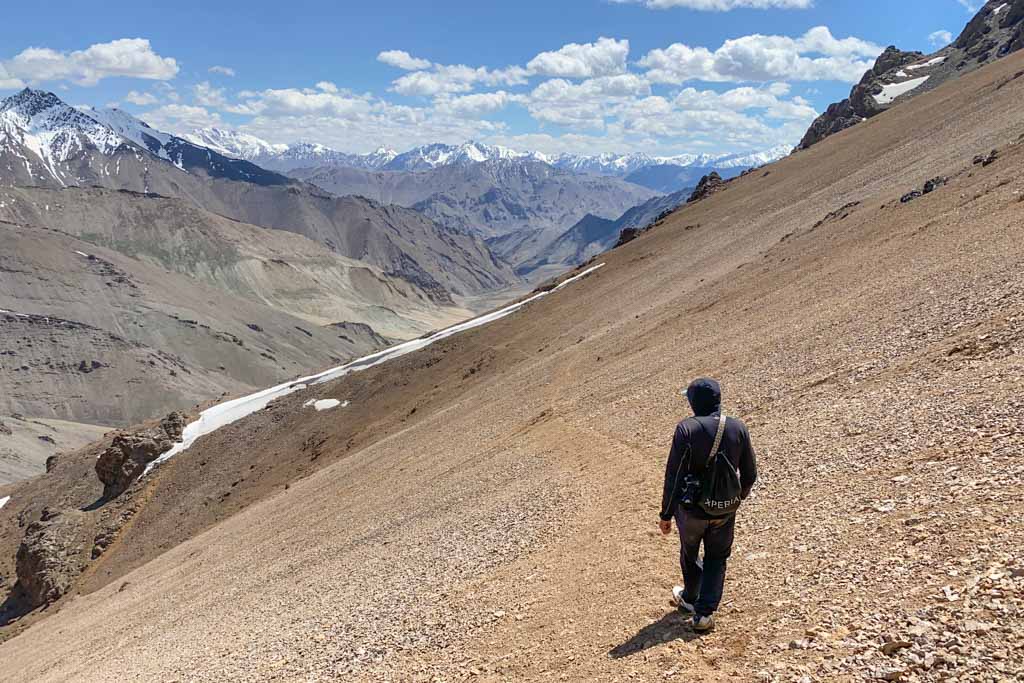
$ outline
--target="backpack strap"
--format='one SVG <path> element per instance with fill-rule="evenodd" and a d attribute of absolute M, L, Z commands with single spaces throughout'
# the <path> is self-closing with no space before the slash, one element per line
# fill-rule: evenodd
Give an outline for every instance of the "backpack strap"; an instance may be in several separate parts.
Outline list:
<path fill-rule="evenodd" d="M 724 414 L 720 414 L 718 426 L 716 435 L 707 463 L 710 464 L 717 454 L 721 445 L 724 434 L 727 419 Z"/>

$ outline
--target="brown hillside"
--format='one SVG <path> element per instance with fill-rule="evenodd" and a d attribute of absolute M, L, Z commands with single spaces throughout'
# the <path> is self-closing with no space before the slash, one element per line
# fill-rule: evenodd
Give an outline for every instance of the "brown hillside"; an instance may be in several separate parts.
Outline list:
<path fill-rule="evenodd" d="M 1024 675 L 1024 529 L 1019 520 L 1024 484 L 1024 297 L 1024 144 L 1024 55 L 1014 55 L 928 93 L 730 185 L 604 258 L 605 268 L 506 319 L 372 370 L 296 394 L 196 444 L 158 471 L 145 490 L 141 510 L 110 549 L 79 580 L 77 594 L 21 623 L 30 627 L 0 646 L 0 681 L 288 680 L 697 680 L 706 681 L 1017 680 Z M 676 540 L 658 537 L 655 522 L 668 437 L 685 409 L 677 390 L 699 373 L 722 378 L 728 411 L 747 421 L 761 457 L 763 481 L 743 510 L 719 629 L 698 639 L 666 602 L 677 577 Z M 92 502 L 86 451 L 61 472 L 0 490 L 13 498 L 0 512 L 4 574 L 24 524 L 54 492 L 76 506 Z M 318 413 L 302 404 L 324 396 L 352 401 L 351 406 Z M 899 197 L 941 175 L 949 182 L 907 204 Z M 974 166 L 974 156 L 998 148 L 995 163 Z"/>

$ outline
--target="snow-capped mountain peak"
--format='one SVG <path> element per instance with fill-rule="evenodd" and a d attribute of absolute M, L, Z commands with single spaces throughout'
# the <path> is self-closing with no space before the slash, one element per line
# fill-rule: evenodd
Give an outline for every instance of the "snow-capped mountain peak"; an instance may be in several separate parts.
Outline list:
<path fill-rule="evenodd" d="M 95 120 L 103 124 L 121 136 L 144 148 L 150 148 L 152 143 L 146 140 L 150 138 L 165 146 L 171 140 L 172 136 L 154 129 L 147 124 L 128 113 L 116 108 L 108 109 L 90 109 L 82 111 Z"/>
<path fill-rule="evenodd" d="M 537 160 L 537 155 L 519 152 L 506 147 L 470 141 L 459 145 L 437 143 L 418 147 L 398 155 L 386 166 L 386 170 L 415 171 L 430 170 L 444 166 L 479 163 L 491 161 L 506 161 L 533 158 Z"/>
<path fill-rule="evenodd" d="M 256 136 L 241 132 L 232 130 L 211 127 L 194 130 L 182 137 L 194 144 L 212 149 L 225 156 L 252 161 L 257 158 L 284 153 L 288 149 L 287 145 L 270 143 Z"/>
<path fill-rule="evenodd" d="M 125 139 L 109 127 L 88 114 L 66 104 L 52 93 L 26 89 L 0 102 L 0 152 L 20 147 L 32 153 L 43 165 L 44 169 L 33 169 L 32 161 L 22 155 L 30 176 L 48 175 L 65 185 L 70 172 L 64 165 L 75 154 L 91 148 L 107 155 L 125 143 Z"/>
<path fill-rule="evenodd" d="M 243 161 L 227 158 L 215 150 L 157 130 L 123 110 L 80 108 L 69 106 L 53 93 L 27 89 L 0 101 L 0 153 L 10 160 L 19 159 L 16 163 L 8 162 L 6 170 L 9 176 L 20 177 L 19 182 L 66 185 L 101 184 L 122 171 L 121 161 L 127 155 L 146 166 L 151 159 L 169 162 L 182 171 L 216 177 L 222 177 L 264 184 L 279 184 L 289 182 L 286 178 Z"/>

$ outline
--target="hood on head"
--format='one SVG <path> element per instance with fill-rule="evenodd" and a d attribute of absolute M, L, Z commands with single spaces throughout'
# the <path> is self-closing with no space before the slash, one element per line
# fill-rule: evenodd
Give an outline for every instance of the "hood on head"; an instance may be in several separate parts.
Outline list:
<path fill-rule="evenodd" d="M 710 415 L 720 410 L 721 400 L 721 389 L 718 382 L 709 378 L 699 378 L 691 383 L 686 391 L 687 398 L 696 416 Z"/>

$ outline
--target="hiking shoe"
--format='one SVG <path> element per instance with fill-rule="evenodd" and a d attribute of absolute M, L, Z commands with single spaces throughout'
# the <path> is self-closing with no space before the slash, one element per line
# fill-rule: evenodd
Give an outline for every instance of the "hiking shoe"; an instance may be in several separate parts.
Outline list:
<path fill-rule="evenodd" d="M 673 602 L 677 607 L 680 610 L 693 615 L 695 611 L 694 605 L 685 599 L 685 592 L 683 586 L 675 586 L 672 590 Z"/>
<path fill-rule="evenodd" d="M 715 622 L 712 615 L 695 615 L 693 619 L 693 630 L 699 633 L 705 633 L 711 631 L 715 626 Z"/>

